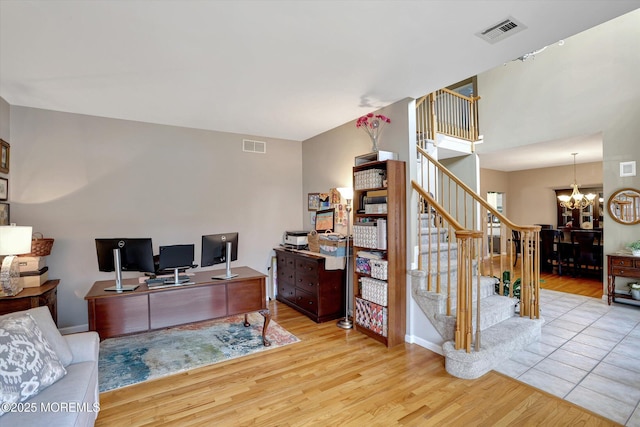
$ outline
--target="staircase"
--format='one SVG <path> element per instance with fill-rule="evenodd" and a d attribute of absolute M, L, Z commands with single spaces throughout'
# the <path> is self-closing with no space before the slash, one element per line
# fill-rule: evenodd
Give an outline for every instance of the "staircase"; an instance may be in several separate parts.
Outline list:
<path fill-rule="evenodd" d="M 539 276 L 538 243 L 539 227 L 514 225 L 462 183 L 422 149 L 418 149 L 424 183 L 413 182 L 413 187 L 418 196 L 420 209 L 418 238 L 420 249 L 419 268 L 411 272 L 412 296 L 433 326 L 444 339 L 443 349 L 446 371 L 456 377 L 467 379 L 477 378 L 501 364 L 515 353 L 539 339 L 543 322 L 539 315 Z M 493 252 L 489 237 L 495 234 L 483 220 L 480 224 L 478 218 L 487 218 L 488 213 L 500 218 L 499 233 L 502 242 L 511 242 L 512 230 L 520 231 L 519 269 L 513 269 L 515 255 L 512 243 L 499 248 L 500 258 L 498 271 L 494 271 Z M 522 282 L 520 300 L 514 297 L 512 286 L 504 297 L 504 289 L 511 284 L 503 281 L 503 271 L 508 271 L 508 278 L 518 279 Z"/>

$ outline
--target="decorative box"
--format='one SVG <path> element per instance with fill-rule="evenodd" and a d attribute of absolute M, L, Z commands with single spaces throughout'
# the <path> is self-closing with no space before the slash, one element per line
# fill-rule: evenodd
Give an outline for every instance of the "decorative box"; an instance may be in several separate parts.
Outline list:
<path fill-rule="evenodd" d="M 26 272 L 20 273 L 19 284 L 24 288 L 38 287 L 45 283 L 48 279 L 48 267 L 45 267 L 38 271 L 30 272 Z"/>
<path fill-rule="evenodd" d="M 387 282 L 371 278 L 365 277 L 361 279 L 361 286 L 362 284 L 361 292 L 362 298 L 372 302 L 383 306 L 387 306 L 387 289 L 388 287 Z"/>
<path fill-rule="evenodd" d="M 388 272 L 388 262 L 385 260 L 370 260 L 371 273 L 370 273 L 373 278 L 383 280 L 387 280 Z"/>
<path fill-rule="evenodd" d="M 320 235 L 319 238 L 320 253 L 326 255 L 338 257 L 342 257 L 346 256 L 346 249 L 347 241 L 345 237 L 337 237 L 334 235 Z"/>
<path fill-rule="evenodd" d="M 383 186 L 383 182 L 385 178 L 385 169 L 366 169 L 368 170 L 358 171 L 354 173 L 354 189 L 359 190 L 371 188 L 379 188 Z"/>
<path fill-rule="evenodd" d="M 355 246 L 369 248 L 377 248 L 378 244 L 378 229 L 372 222 L 371 225 L 356 225 L 353 227 L 354 243 Z"/>
<path fill-rule="evenodd" d="M 387 212 L 387 203 L 381 203 L 379 204 L 366 204 L 365 207 L 365 214 L 386 214 Z"/>
<path fill-rule="evenodd" d="M 36 256 L 18 256 L 18 260 L 20 273 L 29 272 L 36 272 L 42 270 L 46 265 L 46 257 Z"/>
<path fill-rule="evenodd" d="M 357 324 L 385 337 L 387 336 L 387 308 L 360 298 L 356 298 L 356 311 L 355 320 Z"/>

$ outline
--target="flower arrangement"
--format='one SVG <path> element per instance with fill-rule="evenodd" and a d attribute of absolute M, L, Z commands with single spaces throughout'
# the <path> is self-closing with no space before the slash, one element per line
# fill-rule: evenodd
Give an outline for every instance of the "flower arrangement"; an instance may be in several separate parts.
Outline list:
<path fill-rule="evenodd" d="M 634 250 L 640 250 L 640 240 L 638 240 L 633 242 L 632 242 L 627 245 L 628 248 Z"/>
<path fill-rule="evenodd" d="M 640 290 L 640 283 L 636 282 L 631 282 L 633 283 L 628 283 L 628 287 L 632 290 Z"/>
<path fill-rule="evenodd" d="M 357 119 L 356 123 L 356 127 L 365 130 L 370 137 L 372 141 L 373 145 L 373 151 L 376 152 L 378 151 L 378 143 L 379 137 L 385 124 L 392 122 L 389 118 L 383 115 L 375 115 L 372 113 L 370 113 Z"/>
<path fill-rule="evenodd" d="M 640 240 L 635 240 L 637 241 L 632 242 L 627 245 L 628 248 L 631 249 L 633 255 L 636 256 L 640 256 Z"/>

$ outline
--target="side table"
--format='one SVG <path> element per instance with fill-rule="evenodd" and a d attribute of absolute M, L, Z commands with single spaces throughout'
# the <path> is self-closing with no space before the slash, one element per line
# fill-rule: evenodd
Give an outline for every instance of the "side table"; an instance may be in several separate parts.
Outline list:
<path fill-rule="evenodd" d="M 0 298 L 0 315 L 8 314 L 13 312 L 25 310 L 42 306 L 47 306 L 51 313 L 53 320 L 57 325 L 57 287 L 60 280 L 49 280 L 39 287 L 25 288 L 18 294 L 14 296 Z"/>

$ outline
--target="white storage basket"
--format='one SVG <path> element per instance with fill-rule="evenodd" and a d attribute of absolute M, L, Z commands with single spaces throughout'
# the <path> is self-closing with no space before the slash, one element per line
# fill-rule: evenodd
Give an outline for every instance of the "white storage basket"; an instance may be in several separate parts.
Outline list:
<path fill-rule="evenodd" d="M 362 289 L 361 290 L 362 298 L 372 302 L 383 306 L 387 306 L 387 282 L 371 278 L 361 278 Z"/>
<path fill-rule="evenodd" d="M 385 260 L 377 260 L 373 259 L 369 261 L 371 269 L 371 276 L 376 279 L 387 280 L 388 274 L 388 262 Z"/>
<path fill-rule="evenodd" d="M 385 173 L 385 169 L 366 169 L 368 170 L 359 171 L 354 173 L 354 189 L 359 190 L 371 188 L 378 188 L 382 187 L 383 182 Z"/>

